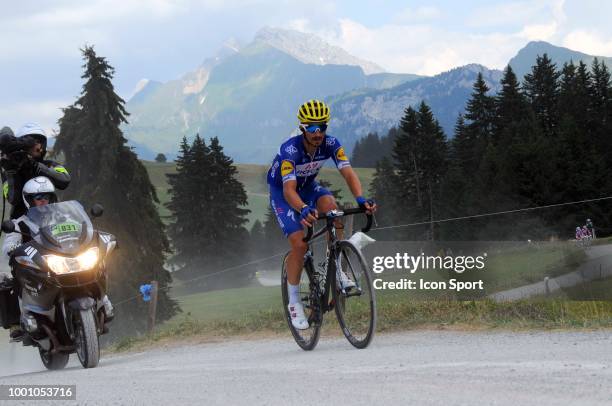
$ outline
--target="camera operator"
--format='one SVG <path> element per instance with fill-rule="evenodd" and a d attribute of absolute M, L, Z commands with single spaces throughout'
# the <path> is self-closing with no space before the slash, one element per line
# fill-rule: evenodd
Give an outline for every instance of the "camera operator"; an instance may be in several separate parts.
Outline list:
<path fill-rule="evenodd" d="M 44 176 L 51 180 L 54 186 L 61 190 L 66 189 L 70 182 L 70 176 L 65 168 L 57 162 L 44 159 L 47 151 L 47 139 L 45 131 L 38 125 L 34 123 L 28 123 L 18 130 L 16 136 L 12 135 L 12 131 L 6 127 L 0 131 L 0 149 L 1 153 L 0 164 L 4 170 L 2 176 L 4 196 L 12 206 L 10 218 L 15 219 L 26 213 L 26 208 L 21 197 L 24 184 L 29 180 L 38 176 Z"/>

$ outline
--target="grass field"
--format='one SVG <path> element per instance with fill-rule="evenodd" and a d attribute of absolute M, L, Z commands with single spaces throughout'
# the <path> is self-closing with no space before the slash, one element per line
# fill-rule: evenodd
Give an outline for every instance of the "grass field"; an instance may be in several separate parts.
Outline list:
<path fill-rule="evenodd" d="M 252 211 L 248 216 L 248 227 L 250 228 L 255 220 L 263 221 L 269 204 L 266 180 L 268 165 L 237 164 L 238 174 L 238 180 L 243 183 L 248 197 L 248 209 Z M 160 200 L 159 211 L 161 216 L 166 220 L 170 213 L 163 205 L 169 201 L 167 177 L 164 175 L 176 172 L 175 163 L 160 163 L 148 161 L 143 161 Z M 340 189 L 343 200 L 353 202 L 352 196 L 341 175 L 335 168 L 322 168 L 319 178 L 331 183 L 333 189 Z M 366 168 L 355 168 L 361 180 L 364 190 L 368 191 L 375 169 Z"/>
<path fill-rule="evenodd" d="M 464 301 L 450 300 L 414 300 L 392 301 L 378 298 L 378 315 L 377 332 L 384 332 L 408 330 L 417 328 L 456 329 L 465 330 L 502 328 L 507 329 L 529 329 L 612 328 L 612 302 L 606 301 L 527 300 L 497 303 L 489 300 Z M 122 339 L 111 346 L 110 351 L 122 351 L 150 346 L 155 346 L 157 342 L 165 342 L 179 340 L 188 340 L 194 337 L 200 340 L 239 335 L 268 334 L 284 334 L 290 336 L 279 299 L 273 306 L 244 312 L 234 317 L 223 319 L 206 318 L 198 319 L 187 314 L 178 317 L 160 328 L 151 336 L 130 337 Z M 322 333 L 341 335 L 333 313 L 327 313 Z"/>
<path fill-rule="evenodd" d="M 584 258 L 584 253 L 564 244 L 559 244 L 537 249 L 529 248 L 500 253 L 491 257 L 486 268 L 478 277 L 484 280 L 487 294 L 501 290 L 513 288 L 541 280 L 546 276 L 556 276 L 573 270 Z M 226 320 L 237 320 L 264 311 L 278 311 L 281 307 L 281 294 L 279 286 L 265 287 L 258 285 L 242 288 L 220 290 L 174 297 L 180 302 L 183 313 L 171 320 L 169 324 L 175 324 L 187 316 L 197 321 L 208 322 Z M 433 300 L 449 300 L 464 299 L 451 291 L 393 290 L 378 290 L 376 293 L 379 304 L 392 308 L 407 302 Z M 432 281 L 448 280 L 449 276 L 447 272 L 440 271 L 428 272 L 416 277 Z M 407 273 L 383 273 L 372 277 L 392 281 L 407 277 Z M 576 300 L 581 298 L 579 289 L 567 297 Z M 604 285 L 599 289 L 603 291 L 608 285 Z M 450 277 L 459 277 L 459 275 L 450 275 Z"/>
<path fill-rule="evenodd" d="M 570 300 L 579 300 L 584 299 L 604 301 L 612 301 L 612 278 L 607 278 L 588 282 L 581 285 L 563 289 L 555 294 L 553 297 Z"/>

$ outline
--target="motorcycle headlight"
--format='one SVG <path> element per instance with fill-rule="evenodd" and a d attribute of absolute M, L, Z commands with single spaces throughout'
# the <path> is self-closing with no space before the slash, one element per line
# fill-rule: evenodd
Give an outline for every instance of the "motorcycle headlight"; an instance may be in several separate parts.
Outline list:
<path fill-rule="evenodd" d="M 45 255 L 43 256 L 50 269 L 56 274 L 63 274 L 90 270 L 97 264 L 99 257 L 99 252 L 97 247 L 93 247 L 76 257 L 66 257 L 55 255 Z"/>
<path fill-rule="evenodd" d="M 93 247 L 76 257 L 77 260 L 83 271 L 84 270 L 89 270 L 93 268 L 97 264 L 99 257 L 99 251 L 97 247 Z"/>

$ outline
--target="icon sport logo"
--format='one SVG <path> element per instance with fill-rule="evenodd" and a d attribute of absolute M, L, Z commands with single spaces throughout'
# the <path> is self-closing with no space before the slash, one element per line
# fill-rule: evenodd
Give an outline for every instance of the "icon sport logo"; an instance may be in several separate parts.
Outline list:
<path fill-rule="evenodd" d="M 294 170 L 294 165 L 289 161 L 283 161 L 281 165 L 281 174 L 283 177 L 288 175 L 292 173 Z"/>

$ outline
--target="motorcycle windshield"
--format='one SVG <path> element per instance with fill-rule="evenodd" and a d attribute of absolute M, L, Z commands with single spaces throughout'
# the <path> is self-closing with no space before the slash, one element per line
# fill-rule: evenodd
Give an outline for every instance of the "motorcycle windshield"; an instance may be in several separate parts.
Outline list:
<path fill-rule="evenodd" d="M 93 226 L 82 205 L 76 201 L 66 201 L 47 205 L 30 208 L 27 213 L 28 225 L 35 240 L 46 248 L 64 254 L 76 254 L 81 246 L 88 244 L 92 240 L 93 234 Z"/>

